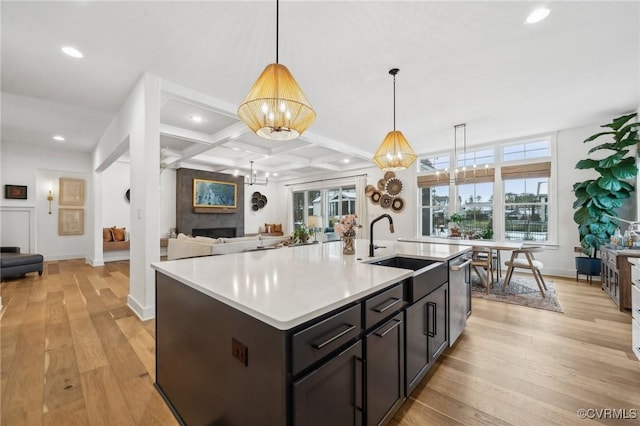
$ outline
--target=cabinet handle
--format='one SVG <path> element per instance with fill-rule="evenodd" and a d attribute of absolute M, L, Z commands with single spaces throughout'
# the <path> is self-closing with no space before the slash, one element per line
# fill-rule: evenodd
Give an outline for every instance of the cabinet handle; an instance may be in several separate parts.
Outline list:
<path fill-rule="evenodd" d="M 426 312 L 427 316 L 426 320 L 427 326 L 432 325 L 433 330 L 432 332 L 428 326 L 425 334 L 429 337 L 435 337 L 437 332 L 436 313 L 436 304 L 432 302 L 427 302 L 426 307 Z M 429 313 L 430 309 L 431 307 L 431 321 L 429 321 Z"/>
<path fill-rule="evenodd" d="M 376 332 L 372 333 L 379 337 L 383 337 L 391 331 L 402 323 L 402 321 L 401 320 L 393 319 L 394 323 L 386 330 L 380 333 Z"/>
<path fill-rule="evenodd" d="M 357 411 L 362 412 L 363 410 L 362 405 L 363 395 L 363 385 L 362 380 L 363 368 L 364 360 L 356 355 L 355 359 L 355 363 L 354 367 L 355 371 L 354 383 L 355 387 L 354 394 L 354 405 Z M 354 424 L 361 423 L 356 421 Z M 357 417 L 357 412 L 355 414 Z"/>
<path fill-rule="evenodd" d="M 320 343 L 312 343 L 312 346 L 316 349 L 320 349 L 329 344 L 348 333 L 356 328 L 356 326 L 354 325 L 349 324 L 345 324 L 341 327 L 345 327 L 343 329 L 333 336 L 325 340 Z"/>
<path fill-rule="evenodd" d="M 402 301 L 402 299 L 392 297 L 379 305 L 373 308 L 373 310 L 379 313 L 382 313 L 398 303 Z M 392 302 L 382 307 L 381 306 L 385 303 L 389 302 L 390 301 Z"/>

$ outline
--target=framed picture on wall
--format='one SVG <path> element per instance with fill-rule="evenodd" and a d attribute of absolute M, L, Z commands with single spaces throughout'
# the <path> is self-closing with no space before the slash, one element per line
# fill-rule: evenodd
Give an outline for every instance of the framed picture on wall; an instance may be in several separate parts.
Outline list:
<path fill-rule="evenodd" d="M 70 208 L 59 208 L 59 235 L 84 235 L 84 209 Z"/>
<path fill-rule="evenodd" d="M 216 209 L 237 209 L 237 184 L 232 182 L 213 181 L 193 178 L 193 208 Z"/>
<path fill-rule="evenodd" d="M 84 205 L 85 182 L 83 179 L 63 178 L 59 178 L 59 205 L 82 206 Z"/>
<path fill-rule="evenodd" d="M 17 185 L 5 185 L 5 199 L 20 199 L 27 200 L 27 186 Z"/>

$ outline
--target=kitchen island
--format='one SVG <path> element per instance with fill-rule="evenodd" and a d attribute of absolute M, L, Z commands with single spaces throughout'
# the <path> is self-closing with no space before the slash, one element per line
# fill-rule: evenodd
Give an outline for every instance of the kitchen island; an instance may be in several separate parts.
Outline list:
<path fill-rule="evenodd" d="M 448 336 L 448 313 L 451 309 L 448 294 L 448 263 L 469 251 L 469 246 L 381 242 L 375 258 L 367 258 L 368 241 L 356 240 L 356 255 L 346 256 L 341 253 L 341 243 L 331 243 L 162 262 L 151 265 L 157 272 L 156 301 L 156 385 L 180 421 L 190 425 L 209 424 L 375 424 L 391 416 L 442 350 Z M 426 280 L 424 295 L 420 293 L 420 309 L 415 308 L 417 324 L 410 328 L 404 311 L 419 300 L 411 300 L 410 284 L 418 272 L 434 279 Z M 431 261 L 419 271 L 375 265 L 367 263 L 397 255 Z M 426 352 L 423 366 L 416 363 L 416 353 L 405 355 L 405 350 L 418 353 L 423 345 Z M 417 376 L 406 377 L 405 360 L 416 366 Z M 420 333 L 419 341 L 411 347 L 409 328 Z M 439 346 L 427 343 L 438 338 Z"/>

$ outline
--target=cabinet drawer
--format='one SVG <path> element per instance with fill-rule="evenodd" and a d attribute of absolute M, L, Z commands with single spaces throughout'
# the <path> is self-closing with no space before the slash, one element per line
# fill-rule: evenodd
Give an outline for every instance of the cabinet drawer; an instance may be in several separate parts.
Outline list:
<path fill-rule="evenodd" d="M 637 285 L 633 285 L 631 286 L 632 296 L 632 316 L 639 324 L 640 322 L 640 287 Z"/>
<path fill-rule="evenodd" d="M 640 321 L 633 319 L 632 322 L 632 347 L 633 351 L 638 359 L 639 361 L 640 359 Z"/>
<path fill-rule="evenodd" d="M 368 329 L 388 317 L 392 315 L 403 307 L 403 288 L 401 283 L 381 293 L 366 300 L 364 305 L 365 311 L 365 329 Z"/>
<path fill-rule="evenodd" d="M 292 337 L 292 373 L 296 374 L 317 361 L 318 361 L 351 340 L 359 336 L 361 332 L 361 305 L 356 305 L 296 333 Z"/>

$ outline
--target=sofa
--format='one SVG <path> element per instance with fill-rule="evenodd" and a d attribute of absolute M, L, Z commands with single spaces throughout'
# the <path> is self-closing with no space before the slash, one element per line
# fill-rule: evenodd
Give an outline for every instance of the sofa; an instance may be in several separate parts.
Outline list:
<path fill-rule="evenodd" d="M 266 247 L 276 247 L 284 245 L 284 242 L 290 240 L 290 236 L 269 236 L 259 235 L 243 237 L 229 238 L 212 238 L 199 236 L 193 237 L 183 234 L 179 234 L 176 239 L 168 239 L 167 256 L 167 260 L 173 260 L 192 257 L 216 255 L 228 254 L 254 250 Z"/>
<path fill-rule="evenodd" d="M 41 276 L 43 272 L 43 256 L 39 254 L 29 253 L 20 253 L 20 247 L 0 247 L 0 280 L 3 280 L 8 277 L 19 276 L 32 272 L 37 272 Z"/>

